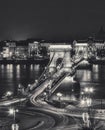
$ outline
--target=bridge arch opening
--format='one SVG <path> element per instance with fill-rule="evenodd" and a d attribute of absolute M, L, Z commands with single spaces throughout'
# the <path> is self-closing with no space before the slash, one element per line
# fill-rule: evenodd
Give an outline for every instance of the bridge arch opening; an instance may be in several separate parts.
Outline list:
<path fill-rule="evenodd" d="M 49 65 L 49 70 L 53 71 L 53 69 L 60 65 L 62 65 L 63 62 L 63 66 L 65 70 L 71 67 L 72 63 L 71 58 L 71 53 L 70 52 L 72 48 L 71 45 L 50 45 L 49 47 L 50 55 L 50 59 L 51 61 Z"/>
<path fill-rule="evenodd" d="M 62 64 L 63 58 L 58 58 L 56 61 L 56 67 Z"/>

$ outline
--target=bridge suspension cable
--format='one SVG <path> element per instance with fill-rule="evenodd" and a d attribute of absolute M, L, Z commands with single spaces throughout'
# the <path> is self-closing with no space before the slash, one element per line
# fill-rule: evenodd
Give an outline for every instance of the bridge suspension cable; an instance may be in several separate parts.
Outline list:
<path fill-rule="evenodd" d="M 48 68 L 52 61 L 55 55 L 55 51 L 51 59 L 47 65 L 46 68 L 41 75 L 38 80 L 40 83 L 40 81 L 48 69 Z"/>

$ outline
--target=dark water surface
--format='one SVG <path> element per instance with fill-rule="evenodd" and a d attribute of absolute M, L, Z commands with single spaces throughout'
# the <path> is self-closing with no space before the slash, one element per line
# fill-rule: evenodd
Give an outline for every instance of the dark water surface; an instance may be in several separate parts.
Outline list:
<path fill-rule="evenodd" d="M 1 96 L 7 91 L 11 91 L 15 93 L 18 86 L 18 84 L 22 84 L 25 87 L 27 87 L 28 84 L 34 83 L 35 79 L 38 79 L 41 74 L 43 71 L 44 67 L 42 67 L 39 65 L 28 65 L 30 66 L 24 65 L 15 65 L 9 64 L 7 65 L 0 65 L 0 96 Z"/>
<path fill-rule="evenodd" d="M 15 91 L 17 87 L 20 83 L 26 87 L 29 84 L 34 83 L 34 82 L 36 78 L 37 80 L 43 71 L 44 69 L 45 68 L 40 65 L 28 65 L 30 66 L 22 65 L 13 65 L 9 64 L 11 65 L 0 65 L 0 96 L 2 96 L 6 91 L 10 91 L 17 92 Z M 94 92 L 94 97 L 97 98 L 105 98 L 105 66 L 103 65 L 93 65 L 92 70 L 77 70 L 76 75 L 77 78 L 80 82 L 80 84 L 82 88 L 87 87 L 93 87 L 95 91 Z"/>
<path fill-rule="evenodd" d="M 93 65 L 92 68 L 92 70 L 77 70 L 76 76 L 78 79 L 80 83 L 81 87 L 81 88 L 88 87 L 92 87 L 94 88 L 94 92 L 93 94 L 94 98 L 98 98 L 100 99 L 104 98 L 105 100 L 105 65 Z"/>

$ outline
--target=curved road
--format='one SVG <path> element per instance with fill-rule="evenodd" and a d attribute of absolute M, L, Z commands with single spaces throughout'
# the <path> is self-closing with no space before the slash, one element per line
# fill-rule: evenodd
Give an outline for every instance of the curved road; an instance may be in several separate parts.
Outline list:
<path fill-rule="evenodd" d="M 60 114 L 60 115 L 54 112 L 53 112 L 46 110 L 45 110 L 41 108 L 40 109 L 38 108 L 28 107 L 30 108 L 24 107 L 22 108 L 18 108 L 19 110 L 20 111 L 16 113 L 16 117 L 15 120 L 17 124 L 18 122 L 19 126 L 19 130 L 63 130 L 65 127 L 65 130 L 71 127 L 70 126 L 70 125 L 74 126 L 75 125 L 75 121 L 72 117 L 64 116 Z M 12 116 L 8 114 L 7 115 L 8 109 L 6 108 L 1 108 L 0 115 L 3 115 L 3 118 L 8 118 L 11 122 L 11 124 L 10 124 L 8 129 L 10 129 L 11 126 L 13 122 L 13 116 Z M 6 128 L 5 130 L 7 130 Z"/>

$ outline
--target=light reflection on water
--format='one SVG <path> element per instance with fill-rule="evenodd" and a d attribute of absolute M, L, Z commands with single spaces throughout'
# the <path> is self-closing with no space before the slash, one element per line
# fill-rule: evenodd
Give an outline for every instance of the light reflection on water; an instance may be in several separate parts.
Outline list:
<path fill-rule="evenodd" d="M 25 87 L 29 84 L 34 83 L 34 82 L 36 78 L 37 80 L 43 71 L 44 69 L 45 68 L 40 65 L 28 65 L 30 66 L 24 65 L 13 65 L 9 64 L 11 65 L 0 65 L 0 97 L 4 92 L 9 91 L 13 91 L 14 93 L 17 87 L 19 83 L 20 84 L 21 84 L 25 86 Z M 81 87 L 81 88 L 88 87 L 93 87 L 95 89 L 94 96 L 96 98 L 105 98 L 105 66 L 101 65 L 93 65 L 92 70 L 77 70 L 76 75 L 77 79 L 79 80 Z"/>
<path fill-rule="evenodd" d="M 80 82 L 81 88 L 88 87 L 93 87 L 95 90 L 94 94 L 94 98 L 105 98 L 105 66 L 103 65 L 93 65 L 92 70 L 77 70 L 76 76 Z"/>
<path fill-rule="evenodd" d="M 42 72 L 43 68 L 41 67 L 40 69 L 40 65 L 28 65 L 30 66 L 24 65 L 15 65 L 9 64 L 11 65 L 0 65 L 0 96 L 2 96 L 4 92 L 5 93 L 6 91 L 10 91 L 17 92 L 15 91 L 19 83 L 20 84 L 21 84 L 25 86 L 25 87 L 30 83 L 34 83 L 35 79 L 39 79 L 38 78 Z"/>

